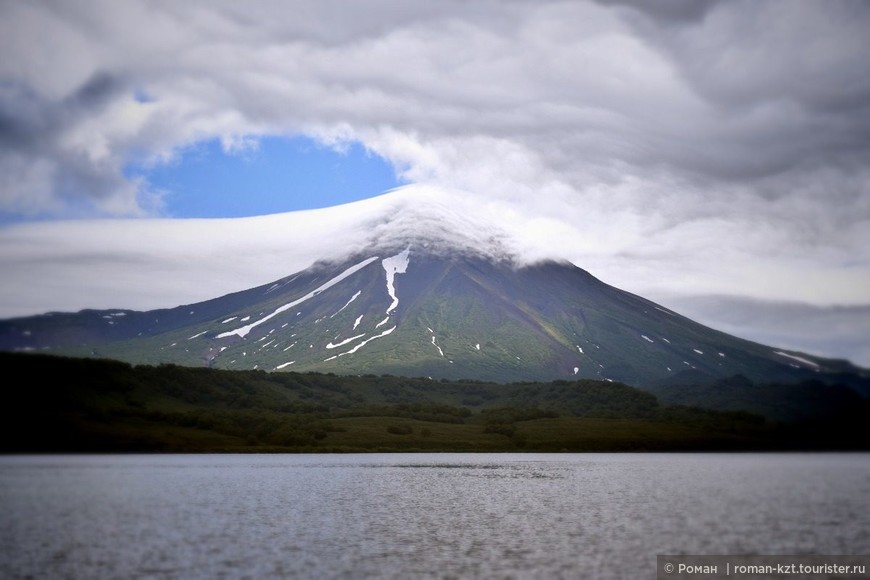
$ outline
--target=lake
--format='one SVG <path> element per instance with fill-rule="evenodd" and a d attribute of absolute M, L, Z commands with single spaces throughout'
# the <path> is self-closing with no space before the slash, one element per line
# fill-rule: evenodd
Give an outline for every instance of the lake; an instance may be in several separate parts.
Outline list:
<path fill-rule="evenodd" d="M 452 578 L 655 578 L 656 554 L 863 554 L 870 546 L 870 454 L 459 454 L 0 456 L 0 578 Z"/>

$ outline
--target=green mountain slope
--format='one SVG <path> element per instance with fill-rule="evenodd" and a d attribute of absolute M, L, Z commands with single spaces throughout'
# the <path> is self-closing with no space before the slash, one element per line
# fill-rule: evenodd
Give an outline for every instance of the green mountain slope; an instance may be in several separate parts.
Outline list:
<path fill-rule="evenodd" d="M 201 303 L 151 312 L 114 311 L 55 314 L 0 322 L 0 350 L 32 350 L 64 355 L 104 357 L 140 364 L 170 363 L 237 370 L 312 371 L 350 375 L 367 373 L 504 382 L 590 378 L 647 386 L 678 379 L 687 372 L 708 382 L 740 374 L 756 381 L 794 381 L 849 376 L 857 388 L 870 395 L 863 371 L 844 361 L 828 360 L 757 344 L 710 329 L 642 298 L 611 287 L 571 264 L 550 262 L 524 267 L 467 253 L 424 250 L 411 246 L 359 255 L 340 263 L 321 264 L 270 284 Z"/>

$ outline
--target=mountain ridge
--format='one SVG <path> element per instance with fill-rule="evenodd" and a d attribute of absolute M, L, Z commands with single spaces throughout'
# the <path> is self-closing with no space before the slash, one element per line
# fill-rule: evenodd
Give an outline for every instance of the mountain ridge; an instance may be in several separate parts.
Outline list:
<path fill-rule="evenodd" d="M 521 265 L 506 252 L 497 257 L 435 239 L 424 245 L 417 238 L 395 237 L 365 251 L 353 251 L 346 259 L 317 262 L 313 266 L 267 284 L 198 303 L 154 311 L 86 311 L 0 321 L 0 350 L 34 350 L 65 355 L 113 358 L 134 363 L 172 363 L 220 368 L 331 372 L 339 374 L 387 374 L 505 382 L 583 378 L 617 381 L 642 386 L 660 383 L 691 369 L 714 380 L 741 374 L 756 380 L 796 381 L 817 377 L 865 374 L 851 363 L 765 346 L 705 327 L 649 300 L 608 285 L 569 262 L 552 260 Z"/>

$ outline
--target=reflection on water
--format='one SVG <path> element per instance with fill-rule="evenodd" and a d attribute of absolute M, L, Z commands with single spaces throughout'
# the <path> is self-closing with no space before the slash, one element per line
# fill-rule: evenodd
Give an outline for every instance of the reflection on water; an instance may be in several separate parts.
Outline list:
<path fill-rule="evenodd" d="M 286 576 L 320 578 L 403 577 L 654 578 L 656 553 L 732 554 L 865 554 L 870 543 L 870 454 L 371 454 L 367 455 L 181 455 L 0 457 L 0 578 L 122 578 L 140 577 L 219 578 Z"/>

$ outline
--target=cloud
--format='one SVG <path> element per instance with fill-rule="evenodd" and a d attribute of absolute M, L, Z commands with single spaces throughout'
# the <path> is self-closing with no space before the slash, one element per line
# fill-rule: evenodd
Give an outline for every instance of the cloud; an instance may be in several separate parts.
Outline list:
<path fill-rule="evenodd" d="M 229 152 L 271 135 L 306 134 L 338 147 L 356 140 L 387 160 L 409 181 L 463 192 L 491 214 L 526 215 L 540 254 L 558 251 L 605 280 L 639 293 L 725 294 L 817 304 L 866 304 L 870 294 L 870 48 L 870 5 L 845 0 L 822 3 L 800 0 L 531 2 L 507 1 L 409 3 L 396 0 L 271 2 L 103 2 L 84 3 L 2 3 L 0 14 L 0 213 L 36 216 L 159 216 L 161 193 L 125 176 L 126 163 L 168 163 L 189 145 L 217 137 Z"/>
<path fill-rule="evenodd" d="M 596 0 L 604 6 L 624 6 L 640 12 L 657 20 L 659 24 L 667 26 L 675 26 L 695 22 L 703 18 L 718 3 L 723 0 L 661 0 L 657 2 L 646 2 L 642 0 Z"/>
<path fill-rule="evenodd" d="M 748 337 L 760 343 L 836 358 L 843 358 L 870 369 L 870 346 L 866 339 L 870 332 L 870 306 L 820 307 L 802 303 L 792 302 L 763 301 L 725 296 L 697 296 L 688 298 L 684 297 L 677 301 L 681 313 L 695 320 L 732 334 Z M 663 296 L 662 303 L 667 304 L 670 300 Z"/>
<path fill-rule="evenodd" d="M 73 311 L 85 308 L 127 308 L 147 310 L 200 301 L 274 281 L 302 269 L 319 260 L 347 260 L 361 252 L 396 251 L 425 240 L 436 242 L 436 251 L 448 245 L 467 248 L 488 256 L 521 258 L 527 247 L 511 233 L 523 229 L 524 218 L 496 205 L 490 207 L 502 217 L 494 223 L 468 210 L 480 205 L 462 194 L 424 186 L 409 186 L 384 195 L 337 207 L 246 218 L 224 219 L 122 219 L 76 220 L 19 224 L 0 229 L 0 270 L 16 273 L 0 286 L 0 317 L 22 316 L 49 311 Z"/>
<path fill-rule="evenodd" d="M 870 10 L 857 3 L 835 2 L 823 7 L 810 2 L 656 2 L 588 2 L 439 3 L 435 6 L 390 2 L 357 4 L 256 2 L 241 8 L 230 3 L 43 5 L 5 5 L 5 54 L 16 55 L 1 71 L 7 81 L 0 130 L 28 110 L 30 121 L 11 128 L 37 142 L 9 146 L 13 154 L 52 163 L 56 174 L 54 195 L 71 192 L 84 198 L 130 197 L 119 178 L 124 162 L 133 155 L 164 159 L 191 142 L 219 136 L 228 144 L 250 136 L 295 132 L 362 140 L 410 175 L 493 195 L 554 180 L 582 197 L 586 188 L 633 178 L 680 181 L 686 198 L 705 197 L 709 190 L 800 172 L 805 176 L 832 166 L 844 172 L 861 171 L 868 151 L 867 128 L 870 123 L 870 51 L 863 39 L 870 26 Z M 534 164 L 534 169 L 495 183 L 468 176 L 468 165 L 499 168 L 503 148 L 514 150 L 513 161 Z M 397 157 L 395 147 L 382 142 L 385 132 L 411 145 Z M 36 42 L 38 29 L 52 35 L 53 43 Z M 497 145 L 489 151 L 476 146 L 483 140 Z M 456 155 L 470 146 L 475 159 Z"/>

